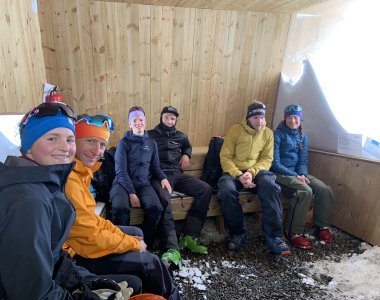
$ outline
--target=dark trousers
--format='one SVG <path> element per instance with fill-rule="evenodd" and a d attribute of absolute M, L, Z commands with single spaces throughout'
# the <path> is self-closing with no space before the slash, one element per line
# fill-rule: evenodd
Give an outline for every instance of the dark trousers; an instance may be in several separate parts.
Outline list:
<path fill-rule="evenodd" d="M 155 238 L 155 234 L 161 220 L 161 216 L 163 209 L 162 205 L 155 191 L 151 185 L 146 185 L 136 189 L 136 193 L 140 200 L 141 205 L 145 212 L 142 228 L 144 235 L 144 239 L 148 247 L 151 248 Z M 130 219 L 130 206 L 129 195 L 122 186 L 116 183 L 113 186 L 110 193 L 111 199 L 111 220 L 116 225 L 129 225 Z"/>
<path fill-rule="evenodd" d="M 160 259 L 155 255 L 149 252 L 138 252 L 134 251 L 120 254 L 113 254 L 97 258 L 85 258 L 76 254 L 74 257 L 78 265 L 87 269 L 91 272 L 98 275 L 121 274 L 125 275 L 125 274 L 137 276 L 142 282 L 142 293 L 151 293 L 163 296 L 167 299 L 171 295 L 173 300 L 180 299 L 178 289 L 174 284 L 170 275 L 167 269 Z M 138 234 L 133 227 L 128 227 L 120 226 L 121 229 L 127 234 L 133 235 Z"/>
<path fill-rule="evenodd" d="M 246 190 L 257 194 L 261 202 L 261 206 L 263 214 L 262 221 L 262 228 L 265 234 L 269 237 L 282 237 L 282 206 L 279 195 L 280 191 L 280 187 L 275 182 L 276 177 L 272 172 L 266 171 L 260 171 L 253 180 L 256 185 L 255 189 L 246 189 Z M 244 214 L 241 206 L 239 202 L 239 192 L 244 189 L 241 183 L 227 173 L 224 173 L 218 182 L 218 194 L 221 204 L 225 221 L 230 231 L 230 235 L 241 234 L 246 231 L 246 227 L 244 219 Z"/>
<path fill-rule="evenodd" d="M 184 226 L 181 231 L 181 234 L 199 237 L 206 218 L 212 192 L 212 187 L 203 181 L 178 171 L 165 171 L 173 190 L 195 198 L 186 218 Z M 169 205 L 171 205 L 171 197 L 167 190 L 162 189 L 159 182 L 156 181 L 152 183 L 160 199 Z M 170 206 L 170 216 L 168 215 L 167 218 L 170 218 L 172 215 Z M 169 213 L 169 209 L 166 211 Z"/>

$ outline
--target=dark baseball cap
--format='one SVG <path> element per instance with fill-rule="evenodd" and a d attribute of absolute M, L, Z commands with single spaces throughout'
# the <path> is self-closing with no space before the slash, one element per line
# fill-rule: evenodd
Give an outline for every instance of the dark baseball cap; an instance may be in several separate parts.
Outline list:
<path fill-rule="evenodd" d="M 174 114 L 177 118 L 179 115 L 179 113 L 178 113 L 176 108 L 172 106 L 165 106 L 162 110 L 161 115 L 163 115 L 165 113 L 169 113 Z"/>

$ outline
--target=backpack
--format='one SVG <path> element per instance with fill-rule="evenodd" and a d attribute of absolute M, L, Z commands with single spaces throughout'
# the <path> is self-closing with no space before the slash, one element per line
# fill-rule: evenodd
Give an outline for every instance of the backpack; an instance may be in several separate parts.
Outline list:
<path fill-rule="evenodd" d="M 101 167 L 95 172 L 93 177 L 92 184 L 96 192 L 96 201 L 104 202 L 109 205 L 110 203 L 110 192 L 112 185 L 114 179 L 116 175 L 115 170 L 115 162 L 114 158 L 116 150 L 115 146 L 105 151 Z"/>
<path fill-rule="evenodd" d="M 213 188 L 213 192 L 216 193 L 217 189 L 217 183 L 223 172 L 221 167 L 219 155 L 224 141 L 224 137 L 212 137 L 209 143 L 209 148 L 205 160 L 203 168 L 203 174 L 201 179 L 209 184 Z"/>

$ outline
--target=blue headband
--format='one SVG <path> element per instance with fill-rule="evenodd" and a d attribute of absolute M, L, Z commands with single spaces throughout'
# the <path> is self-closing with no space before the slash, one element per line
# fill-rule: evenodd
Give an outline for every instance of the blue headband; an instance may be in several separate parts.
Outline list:
<path fill-rule="evenodd" d="M 61 127 L 71 129 L 75 135 L 75 130 L 74 123 L 72 119 L 63 114 L 59 111 L 56 115 L 52 116 L 36 117 L 31 117 L 28 121 L 23 128 L 21 132 L 21 147 L 24 153 L 28 151 L 36 141 L 46 133 L 56 128 L 60 128 Z"/>

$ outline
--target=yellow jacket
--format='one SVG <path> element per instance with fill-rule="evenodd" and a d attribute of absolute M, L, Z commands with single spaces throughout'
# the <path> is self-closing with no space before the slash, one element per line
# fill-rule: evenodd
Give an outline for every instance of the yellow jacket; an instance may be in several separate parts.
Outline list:
<path fill-rule="evenodd" d="M 223 172 L 227 172 L 233 177 L 240 176 L 246 171 L 250 172 L 255 177 L 260 170 L 269 170 L 273 159 L 274 140 L 272 130 L 264 126 L 259 132 L 248 125 L 247 121 L 244 117 L 240 123 L 232 126 L 228 131 L 224 139 L 224 142 L 220 154 L 220 159 Z"/>
<path fill-rule="evenodd" d="M 76 218 L 65 244 L 63 248 L 73 257 L 76 254 L 86 258 L 96 258 L 105 256 L 111 254 L 123 253 L 131 251 L 140 251 L 140 242 L 133 237 L 125 234 L 111 222 L 95 214 L 96 203 L 89 189 L 93 172 L 97 170 L 101 164 L 97 163 L 92 169 L 88 168 L 79 160 L 75 158 L 76 164 L 73 170 L 70 174 L 66 186 L 66 195 L 73 204 L 76 210 Z"/>

